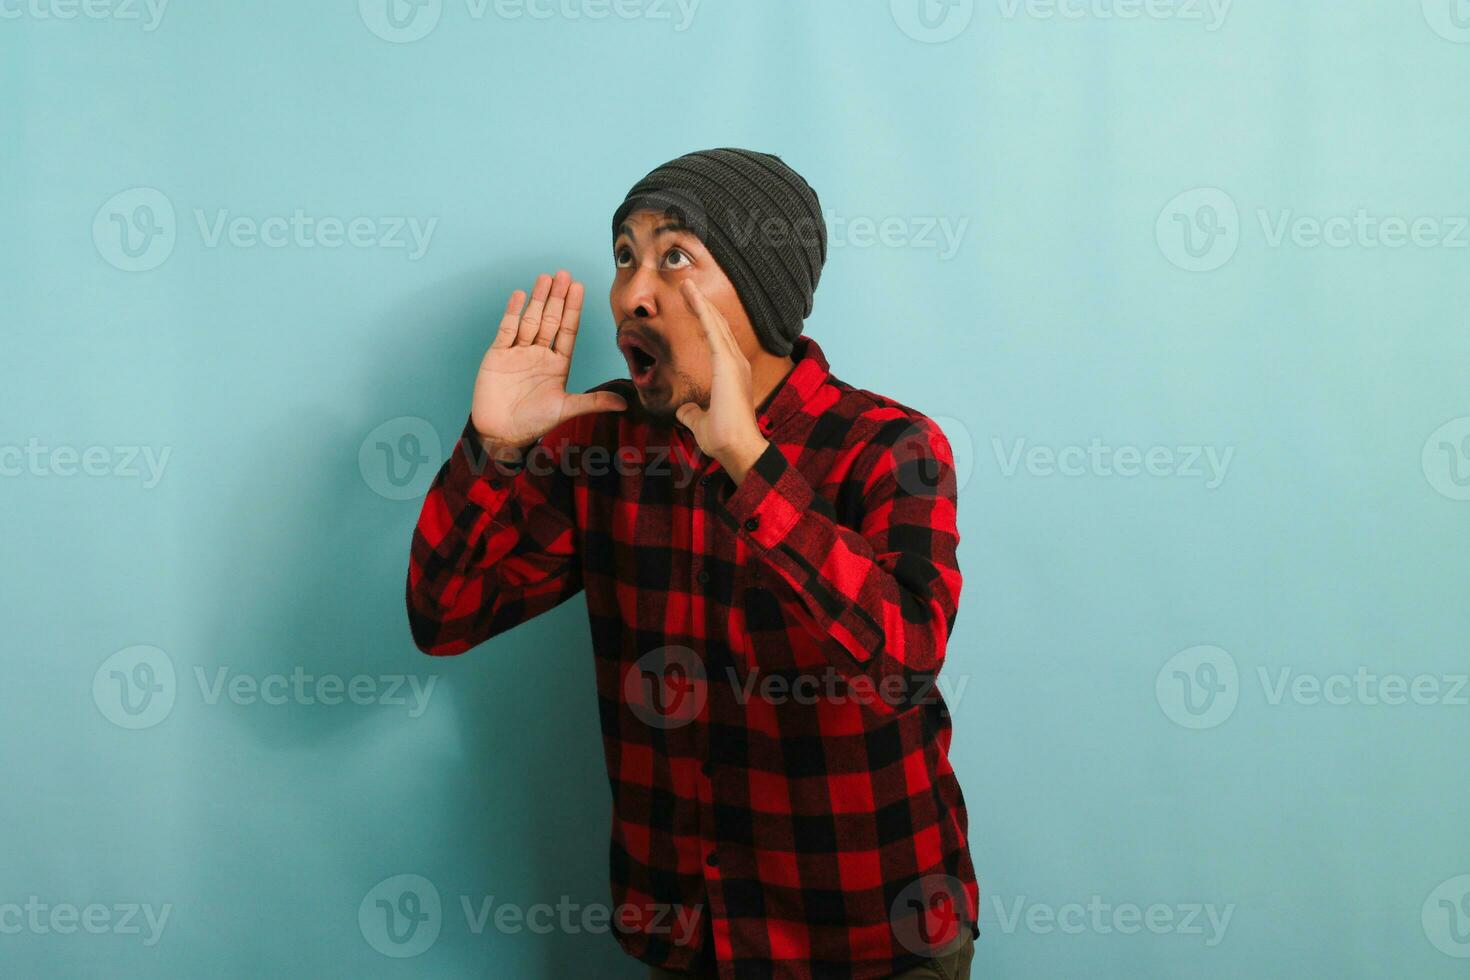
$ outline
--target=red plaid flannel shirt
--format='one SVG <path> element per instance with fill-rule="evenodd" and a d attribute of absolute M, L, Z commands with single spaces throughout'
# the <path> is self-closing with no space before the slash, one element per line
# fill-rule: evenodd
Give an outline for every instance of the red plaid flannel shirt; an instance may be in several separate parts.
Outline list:
<path fill-rule="evenodd" d="M 815 341 L 798 338 L 794 367 L 757 416 L 770 444 L 739 486 L 678 426 L 659 426 L 642 415 L 629 381 L 602 385 L 625 395 L 630 411 L 577 417 L 552 430 L 511 471 L 488 462 L 469 424 L 429 490 L 413 536 L 406 597 L 412 636 L 426 654 L 457 655 L 585 590 L 612 807 L 610 851 L 614 933 L 628 954 L 675 971 L 710 962 L 709 937 L 721 978 L 886 978 L 977 934 L 979 892 L 968 850 L 965 802 L 948 758 L 952 723 L 936 682 L 960 593 L 953 466 L 949 445 L 935 423 L 909 408 L 836 380 Z"/>

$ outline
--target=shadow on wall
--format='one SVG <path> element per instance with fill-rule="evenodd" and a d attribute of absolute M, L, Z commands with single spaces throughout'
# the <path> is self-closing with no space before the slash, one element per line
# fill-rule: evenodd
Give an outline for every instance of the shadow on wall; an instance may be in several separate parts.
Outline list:
<path fill-rule="evenodd" d="M 403 603 L 410 539 L 428 481 L 444 462 L 468 415 L 473 376 L 512 289 L 529 289 L 537 269 L 558 267 L 543 257 L 515 274 L 493 270 L 449 279 L 392 310 L 366 334 L 379 349 L 359 402 L 303 416 L 297 407 L 272 419 L 265 405 L 255 444 L 230 447 L 232 499 L 221 500 L 212 554 L 220 555 L 212 660 L 201 662 L 204 683 L 220 685 L 219 710 L 245 729 L 269 755 L 271 772 L 239 773 L 252 804 L 227 814 L 216 852 L 250 876 L 278 875 L 285 913 L 277 942 L 292 934 L 362 952 L 342 967 L 351 975 L 382 975 L 392 961 L 373 949 L 358 926 L 358 906 L 373 887 L 396 874 L 420 874 L 433 883 L 442 905 L 442 929 L 425 957 L 403 960 L 391 975 L 414 975 L 414 966 L 463 964 L 464 975 L 645 977 L 647 969 L 622 953 L 608 932 L 498 930 L 492 913 L 503 904 L 609 904 L 607 865 L 610 799 L 602 753 L 590 643 L 582 596 L 458 657 L 427 657 L 412 644 Z M 373 430 L 389 420 L 417 416 L 431 423 L 441 446 L 419 446 L 431 458 L 414 477 L 412 498 L 388 499 L 359 467 L 359 449 Z M 357 676 L 360 696 L 402 704 L 300 703 L 239 708 L 230 702 L 229 677 L 283 675 L 294 685 L 298 671 L 311 679 L 336 674 L 347 688 Z M 621 362 L 587 339 L 609 327 L 604 295 L 590 288 L 573 388 L 621 375 Z M 227 867 L 203 883 L 210 904 L 236 901 Z M 242 924 L 237 949 L 257 948 L 266 929 Z M 195 684 L 192 668 L 181 669 L 181 682 Z M 411 675 L 395 691 L 392 675 Z"/>

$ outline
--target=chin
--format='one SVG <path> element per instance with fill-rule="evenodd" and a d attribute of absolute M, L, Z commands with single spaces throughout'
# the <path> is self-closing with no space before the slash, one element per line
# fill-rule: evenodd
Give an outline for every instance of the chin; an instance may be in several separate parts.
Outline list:
<path fill-rule="evenodd" d="M 642 388 L 636 388 L 639 403 L 645 416 L 658 425 L 670 426 L 677 422 L 675 412 L 680 402 L 676 402 L 668 389 L 656 389 L 650 392 Z"/>

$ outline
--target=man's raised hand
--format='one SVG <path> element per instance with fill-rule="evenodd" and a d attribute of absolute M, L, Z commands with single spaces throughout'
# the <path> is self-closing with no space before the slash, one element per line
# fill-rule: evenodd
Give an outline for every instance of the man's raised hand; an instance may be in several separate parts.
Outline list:
<path fill-rule="evenodd" d="M 570 395 L 565 388 L 582 309 L 584 286 L 563 269 L 555 277 L 542 273 L 535 282 L 528 305 L 523 289 L 512 292 L 497 332 L 479 367 L 473 391 L 471 421 L 488 453 L 497 458 L 511 457 L 566 419 L 595 412 L 625 410 L 625 400 L 609 391 Z"/>
<path fill-rule="evenodd" d="M 738 485 L 769 444 L 760 431 L 753 405 L 751 366 L 738 345 L 725 318 L 690 278 L 680 282 L 680 292 L 688 307 L 698 318 L 710 352 L 712 381 L 707 409 L 689 401 L 676 409 L 676 419 L 691 431 L 703 452 L 719 461 Z"/>

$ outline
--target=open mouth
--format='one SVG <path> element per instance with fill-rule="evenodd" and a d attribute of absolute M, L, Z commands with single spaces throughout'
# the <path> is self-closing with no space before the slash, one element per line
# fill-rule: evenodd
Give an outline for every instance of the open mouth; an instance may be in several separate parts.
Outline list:
<path fill-rule="evenodd" d="M 660 361 L 646 343 L 630 336 L 625 336 L 617 342 L 627 362 L 631 378 L 635 384 L 644 384 L 651 380 Z"/>

